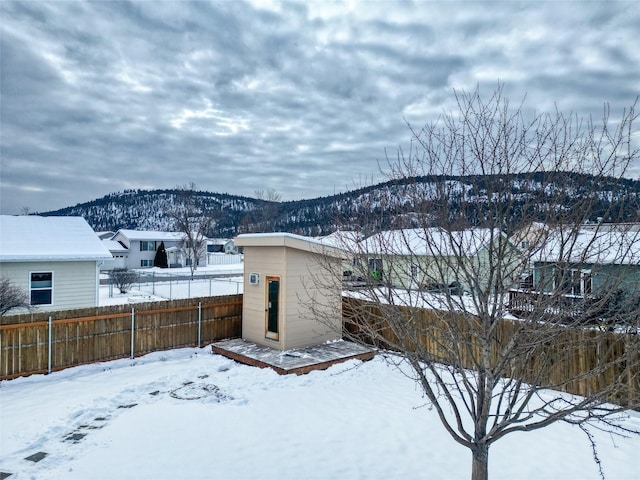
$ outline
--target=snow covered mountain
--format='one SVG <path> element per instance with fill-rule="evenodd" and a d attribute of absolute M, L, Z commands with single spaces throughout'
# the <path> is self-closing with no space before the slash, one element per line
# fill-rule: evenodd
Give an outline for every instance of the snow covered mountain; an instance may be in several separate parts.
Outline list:
<path fill-rule="evenodd" d="M 288 202 L 272 202 L 246 197 L 200 191 L 196 193 L 198 200 L 208 212 L 216 216 L 217 221 L 209 236 L 230 237 L 243 232 L 266 231 L 282 231 L 314 236 L 328 234 L 340 228 L 360 228 L 363 217 L 370 219 L 373 215 L 381 219 L 378 226 L 384 228 L 410 225 L 412 216 L 417 209 L 425 207 L 425 202 L 437 202 L 438 188 L 445 181 L 450 190 L 465 192 L 466 198 L 474 198 L 481 203 L 487 194 L 486 184 L 498 181 L 506 183 L 504 189 L 525 197 L 561 188 L 568 194 L 562 203 L 562 208 L 570 208 L 573 201 L 587 196 L 593 199 L 593 217 L 606 217 L 611 210 L 616 210 L 616 218 L 604 218 L 605 221 L 638 221 L 640 217 L 640 180 L 620 180 L 568 173 L 547 172 L 506 177 L 484 176 L 416 177 L 387 182 L 331 196 Z M 165 213 L 174 205 L 178 192 L 174 190 L 128 190 L 123 192 L 113 193 L 99 199 L 54 211 L 39 213 L 46 216 L 55 215 L 83 216 L 96 231 L 124 229 L 174 230 L 171 219 Z M 416 204 L 416 187 L 419 192 L 420 205 Z M 546 205 L 547 211 L 555 209 L 559 205 Z"/>

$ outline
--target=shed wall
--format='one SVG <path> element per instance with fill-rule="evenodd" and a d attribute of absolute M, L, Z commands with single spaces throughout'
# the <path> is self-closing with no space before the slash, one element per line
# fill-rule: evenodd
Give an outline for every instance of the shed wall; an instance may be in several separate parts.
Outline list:
<path fill-rule="evenodd" d="M 286 256 L 284 247 L 246 247 L 244 255 L 244 270 L 243 319 L 242 326 L 243 338 L 256 343 L 280 349 L 285 332 L 282 320 L 283 308 L 282 301 L 286 291 L 286 281 L 285 272 Z M 266 276 L 275 276 L 280 277 L 280 323 L 279 340 L 265 338 L 266 281 Z M 253 272 L 260 273 L 260 280 L 258 285 L 250 285 L 248 276 Z"/>
<path fill-rule="evenodd" d="M 284 299 L 287 307 L 285 313 L 286 334 L 284 346 L 285 349 L 299 348 L 341 338 L 342 313 L 341 308 L 341 294 L 340 285 L 336 285 L 332 289 L 328 278 L 341 278 L 334 274 L 327 278 L 327 261 L 331 262 L 335 268 L 340 268 L 341 264 L 339 259 L 332 259 L 315 254 L 294 249 L 287 249 L 287 295 Z M 316 318 L 319 309 L 322 319 Z M 316 312 L 311 311 L 311 301 Z"/>
<path fill-rule="evenodd" d="M 340 260 L 322 256 L 294 248 L 279 246 L 246 246 L 244 250 L 244 269 L 243 338 L 246 340 L 284 350 L 317 344 L 341 338 L 342 315 L 341 310 L 341 292 L 340 285 L 327 289 L 329 282 L 325 280 L 316 283 L 314 276 L 326 274 L 326 262 L 331 261 L 339 270 Z M 280 277 L 279 340 L 265 338 L 266 276 Z M 318 322 L 310 309 L 310 290 L 313 290 L 314 308 L 322 312 L 322 322 Z M 260 285 L 250 285 L 249 280 L 250 273 L 260 273 Z"/>

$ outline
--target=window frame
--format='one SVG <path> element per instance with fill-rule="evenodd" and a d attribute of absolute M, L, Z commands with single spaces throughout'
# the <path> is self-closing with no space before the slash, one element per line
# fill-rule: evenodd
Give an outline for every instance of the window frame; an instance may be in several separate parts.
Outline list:
<path fill-rule="evenodd" d="M 140 262 L 141 262 L 140 265 L 141 268 L 153 267 L 154 265 L 154 260 L 152 259 L 141 259 Z"/>
<path fill-rule="evenodd" d="M 35 306 L 45 306 L 54 305 L 54 271 L 29 271 L 29 297 L 30 305 Z M 49 286 L 33 286 L 34 279 L 33 278 L 34 275 L 50 275 Z M 49 291 L 49 303 L 39 302 L 34 304 L 34 292 L 46 292 Z"/>
<path fill-rule="evenodd" d="M 151 251 L 155 252 L 157 247 L 156 245 L 156 241 L 148 240 L 143 240 L 145 241 L 140 241 L 139 246 L 141 252 L 143 251 L 147 251 L 151 252 Z M 148 248 L 152 245 L 152 249 Z"/>

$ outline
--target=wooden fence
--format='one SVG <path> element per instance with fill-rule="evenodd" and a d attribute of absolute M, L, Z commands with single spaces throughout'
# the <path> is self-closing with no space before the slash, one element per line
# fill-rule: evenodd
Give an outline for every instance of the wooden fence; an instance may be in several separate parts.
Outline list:
<path fill-rule="evenodd" d="M 150 352 L 190 346 L 201 346 L 221 339 L 241 336 L 242 310 L 242 295 L 209 297 L 138 304 L 1 317 L 0 332 L 0 379 L 7 379 L 29 374 L 44 373 L 79 365 L 121 358 L 133 358 Z"/>
<path fill-rule="evenodd" d="M 503 377 L 519 378 L 528 383 L 583 396 L 598 395 L 613 403 L 638 409 L 640 405 L 640 334 L 605 332 L 587 328 L 568 328 L 562 325 L 537 322 L 525 322 L 503 319 L 496 327 L 491 337 L 490 360 L 491 365 L 505 362 L 499 373 Z M 382 348 L 397 346 L 420 352 L 423 358 L 465 369 L 477 369 L 482 362 L 481 326 L 471 316 L 424 309 L 376 305 L 351 298 L 343 298 L 343 312 L 346 329 L 353 335 Z M 405 324 L 397 329 L 407 328 L 409 339 L 398 339 L 388 321 Z M 517 338 L 516 346 L 505 360 L 505 348 L 513 338 Z M 410 321 L 415 327 L 405 327 Z"/>

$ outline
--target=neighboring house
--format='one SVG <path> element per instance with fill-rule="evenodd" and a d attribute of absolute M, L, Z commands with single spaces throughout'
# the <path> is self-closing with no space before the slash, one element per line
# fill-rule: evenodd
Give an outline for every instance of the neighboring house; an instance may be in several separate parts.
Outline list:
<path fill-rule="evenodd" d="M 125 262 L 127 268 L 134 269 L 153 267 L 157 249 L 163 241 L 167 254 L 168 262 L 170 267 L 184 267 L 189 265 L 191 261 L 184 247 L 184 233 L 177 232 L 143 231 L 122 229 L 115 234 L 111 240 L 119 243 L 126 248 L 128 252 Z M 203 251 L 198 259 L 198 265 L 206 265 L 206 252 Z"/>
<path fill-rule="evenodd" d="M 449 231 L 439 228 L 428 228 L 385 231 L 363 240 L 363 254 L 361 255 L 360 276 L 367 277 L 369 281 L 388 283 L 399 288 L 437 290 L 449 289 L 453 292 L 470 291 L 476 288 L 486 289 L 498 287 L 505 290 L 515 285 L 521 272 L 521 255 L 501 231 L 477 228 L 458 231 Z M 493 279 L 493 285 L 488 286 L 490 270 L 501 270 L 505 276 L 499 280 Z M 500 268 L 496 268 L 496 252 L 500 248 Z"/>
<path fill-rule="evenodd" d="M 324 244 L 335 247 L 344 251 L 346 255 L 342 262 L 343 280 L 351 283 L 357 280 L 356 267 L 359 261 L 360 243 L 363 237 L 359 232 L 338 230 L 326 236 L 316 238 Z"/>
<path fill-rule="evenodd" d="M 103 262 L 111 260 L 112 255 L 85 220 L 81 217 L 53 217 L 0 215 L 0 275 L 9 279 L 17 286 L 27 292 L 32 306 L 47 310 L 55 310 L 94 307 L 99 305 L 99 272 Z"/>
<path fill-rule="evenodd" d="M 640 230 L 622 227 L 616 228 L 610 225 L 603 229 L 586 226 L 576 230 L 554 231 L 549 234 L 544 246 L 537 251 L 532 258 L 533 270 L 533 290 L 542 293 L 559 292 L 565 295 L 583 298 L 590 295 L 597 296 L 599 291 L 617 289 L 631 293 L 640 293 Z"/>
<path fill-rule="evenodd" d="M 122 243 L 109 239 L 103 239 L 102 241 L 105 247 L 109 250 L 112 255 L 113 259 L 105 261 L 100 270 L 110 270 L 127 268 L 128 262 L 129 249 L 125 247 Z"/>
<path fill-rule="evenodd" d="M 585 225 L 575 228 L 555 229 L 549 228 L 544 243 L 530 252 L 531 284 L 510 291 L 509 308 L 513 313 L 524 314 L 528 312 L 561 314 L 567 318 L 582 318 L 586 321 L 600 320 L 604 318 L 608 321 L 619 312 L 631 313 L 640 303 L 640 229 L 628 224 L 616 226 L 608 225 Z"/>
<path fill-rule="evenodd" d="M 531 290 L 533 287 L 533 265 L 532 260 L 535 255 L 545 244 L 550 232 L 550 228 L 546 224 L 539 222 L 531 222 L 515 232 L 510 238 L 511 243 L 519 250 L 526 265 L 518 281 L 518 288 Z"/>
<path fill-rule="evenodd" d="M 207 253 L 216 253 L 235 254 L 239 253 L 232 239 L 214 238 L 210 238 L 206 240 L 207 249 Z"/>
<path fill-rule="evenodd" d="M 342 321 L 340 265 L 343 252 L 314 239 L 286 233 L 240 234 L 235 240 L 235 244 L 244 248 L 244 281 L 242 335 L 245 340 L 283 350 L 315 345 L 342 338 Z"/>

